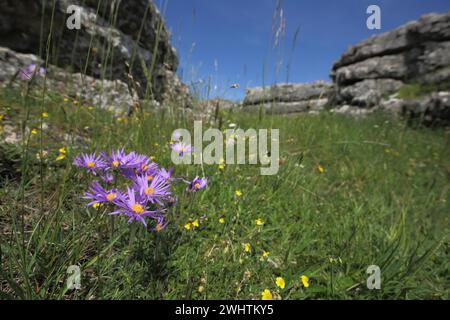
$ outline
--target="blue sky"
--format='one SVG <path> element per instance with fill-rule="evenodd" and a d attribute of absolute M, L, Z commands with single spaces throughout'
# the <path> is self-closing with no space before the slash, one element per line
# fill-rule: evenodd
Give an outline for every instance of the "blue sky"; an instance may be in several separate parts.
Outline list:
<path fill-rule="evenodd" d="M 155 0 L 161 11 L 172 34 L 172 43 L 179 53 L 180 61 L 179 73 L 185 83 L 197 83 L 196 87 L 202 89 L 202 97 L 206 95 L 206 83 L 210 77 L 211 89 L 210 97 L 218 96 L 238 100 L 244 98 L 245 88 L 283 82 L 308 82 L 318 80 L 329 80 L 330 68 L 347 47 L 373 35 L 391 30 L 426 13 L 450 11 L 450 0 L 335 0 L 281 0 L 286 26 L 286 31 L 278 46 L 274 48 L 272 28 L 272 23 L 276 0 Z M 366 26 L 367 15 L 366 10 L 371 3 L 381 7 L 381 30 L 369 30 Z M 292 54 L 292 42 L 297 29 L 298 31 L 295 49 Z M 240 83 L 240 89 L 227 89 L 231 83 Z M 286 65 L 290 65 L 288 73 Z"/>

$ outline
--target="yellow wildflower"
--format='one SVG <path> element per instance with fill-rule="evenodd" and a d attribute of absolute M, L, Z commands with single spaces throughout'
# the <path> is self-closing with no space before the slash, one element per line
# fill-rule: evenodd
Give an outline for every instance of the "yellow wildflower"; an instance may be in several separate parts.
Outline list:
<path fill-rule="evenodd" d="M 184 225 L 184 227 L 186 230 L 190 230 L 191 228 L 191 223 L 188 223 Z"/>
<path fill-rule="evenodd" d="M 307 288 L 309 287 L 309 277 L 305 275 L 302 275 L 301 277 L 301 281 L 304 287 Z"/>
<path fill-rule="evenodd" d="M 56 161 L 60 161 L 64 159 L 65 159 L 65 155 L 63 154 L 59 154 L 57 158 L 56 157 Z"/>
<path fill-rule="evenodd" d="M 38 133 L 38 130 L 34 128 L 31 130 L 31 134 L 35 135 L 36 134 Z"/>
<path fill-rule="evenodd" d="M 318 163 L 317 168 L 319 172 L 319 173 L 323 174 L 325 171 L 324 167 L 323 167 L 319 164 Z"/>
<path fill-rule="evenodd" d="M 91 206 L 95 209 L 96 209 L 102 206 L 104 204 L 100 203 L 95 203 Z"/>
<path fill-rule="evenodd" d="M 198 219 L 197 219 L 193 221 L 192 224 L 193 227 L 199 227 L 199 223 Z"/>
<path fill-rule="evenodd" d="M 62 154 L 66 154 L 66 149 L 67 148 L 63 147 L 59 149 L 59 153 Z"/>
<path fill-rule="evenodd" d="M 265 289 L 262 293 L 262 295 L 261 299 L 264 300 L 272 300 L 273 296 L 272 298 L 272 294 L 269 289 Z"/>
<path fill-rule="evenodd" d="M 241 197 L 242 196 L 242 192 L 240 190 L 236 190 L 235 193 L 236 197 Z"/>
<path fill-rule="evenodd" d="M 219 164 L 218 167 L 220 170 L 224 170 L 225 166 L 224 164 Z"/>
<path fill-rule="evenodd" d="M 250 247 L 251 247 L 249 243 L 245 243 L 244 246 L 244 251 L 248 253 L 249 251 L 250 253 Z"/>
<path fill-rule="evenodd" d="M 43 112 L 42 114 L 42 118 L 48 118 L 49 116 L 50 115 L 46 112 Z"/>
<path fill-rule="evenodd" d="M 63 102 L 68 102 L 70 100 L 66 97 L 65 96 L 63 100 L 65 101 Z"/>
<path fill-rule="evenodd" d="M 270 253 L 269 251 L 263 251 L 262 257 L 267 257 L 271 254 Z"/>
<path fill-rule="evenodd" d="M 260 226 L 264 224 L 262 220 L 259 218 L 255 220 L 256 225 Z"/>
<path fill-rule="evenodd" d="M 219 222 L 220 224 L 224 224 L 225 222 L 225 220 L 222 216 L 220 219 L 219 217 Z"/>
<path fill-rule="evenodd" d="M 277 286 L 281 288 L 282 289 L 286 288 L 285 287 L 285 280 L 281 277 L 277 277 L 275 282 Z"/>

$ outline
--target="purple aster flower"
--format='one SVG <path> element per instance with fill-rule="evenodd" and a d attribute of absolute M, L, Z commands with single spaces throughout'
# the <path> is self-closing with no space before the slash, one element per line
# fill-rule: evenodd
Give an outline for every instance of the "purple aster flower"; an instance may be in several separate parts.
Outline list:
<path fill-rule="evenodd" d="M 116 204 L 123 200 L 123 195 L 116 189 L 106 190 L 100 185 L 98 181 L 94 181 L 91 185 L 88 192 L 86 192 L 84 197 L 81 198 L 85 199 L 92 200 L 92 201 L 88 203 L 88 206 L 98 203 L 112 203 Z"/>
<path fill-rule="evenodd" d="M 26 67 L 20 70 L 18 76 L 20 80 L 25 81 L 31 79 L 34 75 L 38 75 L 41 76 L 45 74 L 45 69 L 41 67 L 38 70 L 36 64 L 31 64 Z"/>
<path fill-rule="evenodd" d="M 187 186 L 187 191 L 192 192 L 196 192 L 206 186 L 208 182 L 208 180 L 206 177 L 200 178 L 197 175 L 189 184 L 188 188 Z"/>
<path fill-rule="evenodd" d="M 161 216 L 157 218 L 157 223 L 155 227 L 153 228 L 149 228 L 150 230 L 155 231 L 160 231 L 166 227 L 168 223 L 168 221 L 164 221 L 164 217 Z"/>
<path fill-rule="evenodd" d="M 172 196 L 168 196 L 166 200 L 167 201 L 167 205 L 170 207 L 172 207 L 176 205 L 178 200 L 176 197 Z"/>
<path fill-rule="evenodd" d="M 106 183 L 108 184 L 112 184 L 114 182 L 114 178 L 113 175 L 105 171 L 100 174 L 100 178 Z"/>
<path fill-rule="evenodd" d="M 78 166 L 79 167 L 83 167 L 87 169 L 87 172 L 89 172 L 95 175 L 96 175 L 96 170 L 101 170 L 105 168 L 107 166 L 105 162 L 99 156 L 94 153 L 90 154 L 82 154 L 74 159 L 74 165 Z"/>
<path fill-rule="evenodd" d="M 173 180 L 172 179 L 172 169 L 167 170 L 164 168 L 160 168 L 162 169 L 158 170 L 158 175 L 165 179 L 167 181 Z"/>
<path fill-rule="evenodd" d="M 146 198 L 152 203 L 158 203 L 159 205 L 163 205 L 162 200 L 166 199 L 168 195 L 171 195 L 169 190 L 170 186 L 167 181 L 167 180 L 159 175 L 154 176 L 150 181 L 147 175 L 143 175 L 136 178 L 135 184 L 134 188 L 138 191 L 141 196 Z"/>
<path fill-rule="evenodd" d="M 126 177 L 134 180 L 138 176 L 147 174 L 151 180 L 158 171 L 158 167 L 156 163 L 151 161 L 149 157 L 145 155 L 141 155 L 134 152 L 132 152 L 128 155 L 129 159 L 130 166 L 122 170 L 122 174 Z"/>
<path fill-rule="evenodd" d="M 111 156 L 107 155 L 105 152 L 101 152 L 101 154 L 103 158 L 106 162 L 109 168 L 116 169 L 125 169 L 137 167 L 138 163 L 135 158 L 135 154 L 134 153 L 126 154 L 123 149 L 120 150 L 112 150 L 111 152 Z"/>
<path fill-rule="evenodd" d="M 181 142 L 178 142 L 173 145 L 172 146 L 172 150 L 178 153 L 180 158 L 184 156 L 184 154 L 192 153 L 194 149 L 190 144 L 187 144 L 187 145 Z"/>
<path fill-rule="evenodd" d="M 162 210 L 151 211 L 146 207 L 147 201 L 146 197 L 140 195 L 140 193 L 131 188 L 128 188 L 126 193 L 121 201 L 118 201 L 117 205 L 120 209 L 110 213 L 111 215 L 120 214 L 126 214 L 129 218 L 128 222 L 139 221 L 144 224 L 145 228 L 147 225 L 145 218 L 148 217 L 155 219 L 160 219 Z"/>

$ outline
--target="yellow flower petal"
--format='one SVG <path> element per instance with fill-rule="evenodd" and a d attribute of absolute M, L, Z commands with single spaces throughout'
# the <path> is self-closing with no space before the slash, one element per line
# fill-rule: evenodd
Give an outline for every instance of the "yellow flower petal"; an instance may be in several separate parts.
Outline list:
<path fill-rule="evenodd" d="M 309 277 L 305 276 L 307 275 L 302 275 L 301 277 L 301 281 L 304 287 L 307 288 L 309 287 Z"/>
<path fill-rule="evenodd" d="M 225 219 L 224 218 L 220 218 L 219 221 L 220 224 L 224 224 L 225 223 Z"/>
<path fill-rule="evenodd" d="M 262 293 L 262 295 L 261 299 L 264 300 L 272 300 L 273 296 L 272 298 L 272 294 L 269 289 L 265 289 Z"/>
<path fill-rule="evenodd" d="M 277 277 L 275 282 L 277 286 L 281 288 L 282 289 L 286 288 L 285 287 L 285 280 L 281 277 Z"/>
<path fill-rule="evenodd" d="M 318 163 L 317 168 L 318 170 L 321 174 L 325 172 L 325 169 L 319 164 Z"/>
<path fill-rule="evenodd" d="M 191 223 L 188 223 L 184 225 L 184 227 L 186 230 L 190 230 L 191 228 Z"/>

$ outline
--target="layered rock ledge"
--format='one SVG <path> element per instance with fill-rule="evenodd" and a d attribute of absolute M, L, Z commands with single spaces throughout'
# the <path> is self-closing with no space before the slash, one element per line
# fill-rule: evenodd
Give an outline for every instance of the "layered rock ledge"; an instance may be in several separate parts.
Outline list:
<path fill-rule="evenodd" d="M 337 104 L 364 107 L 377 106 L 384 98 L 397 91 L 404 85 L 409 83 L 432 84 L 439 84 L 450 80 L 450 12 L 445 14 L 429 14 L 387 33 L 375 36 L 347 49 L 333 66 L 331 76 L 335 85 L 335 96 Z"/>
<path fill-rule="evenodd" d="M 328 102 L 328 97 L 332 89 L 331 84 L 321 81 L 305 84 L 279 84 L 265 88 L 259 87 L 248 89 L 246 96 L 243 102 L 243 109 L 246 111 L 251 111 L 262 108 L 268 113 L 280 114 L 306 112 L 316 112 L 324 109 Z"/>

